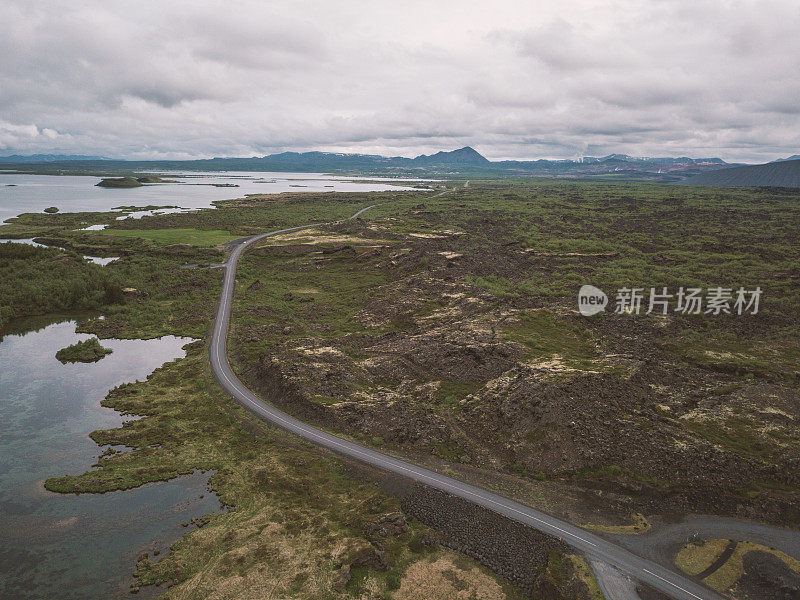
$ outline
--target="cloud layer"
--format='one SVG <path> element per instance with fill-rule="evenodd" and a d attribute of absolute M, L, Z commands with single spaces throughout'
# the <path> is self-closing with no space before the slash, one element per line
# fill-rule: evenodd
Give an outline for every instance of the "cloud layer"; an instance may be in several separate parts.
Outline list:
<path fill-rule="evenodd" d="M 800 152 L 800 6 L 795 0 L 570 0 L 470 2 L 290 1 L 220 3 L 199 1 L 71 2 L 0 0 L 0 153 L 66 152 L 135 158 L 263 155 L 274 151 L 318 149 L 411 156 L 470 143 L 491 158 L 563 158 L 619 152 L 641 155 L 720 156 L 728 160 L 761 161 Z"/>

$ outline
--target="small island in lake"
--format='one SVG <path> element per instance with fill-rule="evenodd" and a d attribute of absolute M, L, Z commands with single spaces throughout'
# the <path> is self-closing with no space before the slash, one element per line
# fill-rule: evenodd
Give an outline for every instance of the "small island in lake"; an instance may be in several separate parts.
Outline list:
<path fill-rule="evenodd" d="M 133 177 L 122 177 L 118 178 L 104 178 L 95 186 L 110 188 L 128 188 L 141 187 L 143 184 Z"/>
<path fill-rule="evenodd" d="M 90 339 L 71 345 L 60 350 L 56 353 L 56 357 L 60 362 L 65 363 L 83 362 L 84 363 L 96 362 L 114 351 L 112 349 L 103 347 L 99 342 L 98 338 L 90 338 Z"/>
<path fill-rule="evenodd" d="M 153 175 L 144 175 L 146 176 L 133 177 L 129 176 L 104 178 L 95 186 L 110 188 L 130 188 L 141 187 L 145 184 L 176 183 L 181 183 L 178 181 L 172 180 Z"/>

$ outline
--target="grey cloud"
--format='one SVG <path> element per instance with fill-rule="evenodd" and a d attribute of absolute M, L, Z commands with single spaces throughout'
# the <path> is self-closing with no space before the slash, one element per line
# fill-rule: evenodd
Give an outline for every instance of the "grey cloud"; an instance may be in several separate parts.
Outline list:
<path fill-rule="evenodd" d="M 440 3 L 412 1 L 402 6 L 346 0 L 332 4 L 313 0 L 242 1 L 230 9 L 209 0 L 195 2 L 142 0 L 134 5 L 117 0 L 76 3 L 0 0 L 0 132 L 0 150 L 26 152 L 57 151 L 137 157 L 180 157 L 268 153 L 288 149 L 380 152 L 409 155 L 470 143 L 494 158 L 572 157 L 581 152 L 603 153 L 719 155 L 732 160 L 753 160 L 800 151 L 800 43 L 800 10 L 794 0 L 728 1 L 585 0 L 501 1 L 492 5 L 466 0 L 455 11 Z"/>
<path fill-rule="evenodd" d="M 617 40 L 604 39 L 591 34 L 587 35 L 578 32 L 574 25 L 560 18 L 548 24 L 523 33 L 507 32 L 504 38 L 513 44 L 519 56 L 535 59 L 555 71 L 580 71 L 598 68 L 624 68 L 630 56 L 617 46 Z"/>

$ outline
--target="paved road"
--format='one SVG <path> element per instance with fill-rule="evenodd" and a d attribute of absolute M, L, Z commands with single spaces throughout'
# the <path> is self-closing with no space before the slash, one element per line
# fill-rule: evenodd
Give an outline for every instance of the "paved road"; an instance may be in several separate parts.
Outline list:
<path fill-rule="evenodd" d="M 226 345 L 236 270 L 239 257 L 246 248 L 267 237 L 319 225 L 313 224 L 273 231 L 252 237 L 234 247 L 226 263 L 224 281 L 210 344 L 210 360 L 212 369 L 219 382 L 238 402 L 261 418 L 270 422 L 313 443 L 345 456 L 414 480 L 459 497 L 528 525 L 540 531 L 558 538 L 584 554 L 598 559 L 636 579 L 649 584 L 677 600 L 722 600 L 722 596 L 661 565 L 641 557 L 592 533 L 502 496 L 413 464 L 381 453 L 310 426 L 266 403 L 253 394 L 232 372 L 226 356 Z M 359 211 L 350 218 L 355 218 L 371 206 Z"/>

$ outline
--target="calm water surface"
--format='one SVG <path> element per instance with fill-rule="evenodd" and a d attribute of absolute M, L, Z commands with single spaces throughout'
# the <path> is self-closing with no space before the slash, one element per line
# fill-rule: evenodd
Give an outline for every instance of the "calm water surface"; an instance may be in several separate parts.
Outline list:
<path fill-rule="evenodd" d="M 213 201 L 243 197 L 247 194 L 260 194 L 290 192 L 357 192 L 416 189 L 408 186 L 392 185 L 385 180 L 355 181 L 344 178 L 312 173 L 224 172 L 211 173 L 173 174 L 168 177 L 181 183 L 173 184 L 151 184 L 136 188 L 122 189 L 103 188 L 95 186 L 102 178 L 92 176 L 11 174 L 0 172 L 0 222 L 25 212 L 39 212 L 50 206 L 57 206 L 62 212 L 107 211 L 119 206 L 177 206 L 188 209 L 210 207 Z M 196 184 L 235 184 L 236 188 Z M 419 180 L 404 180 L 410 182 Z"/>
<path fill-rule="evenodd" d="M 187 531 L 180 523 L 221 509 L 218 498 L 205 490 L 209 474 L 198 473 L 168 482 L 149 484 L 130 491 L 101 494 L 65 495 L 46 492 L 42 484 L 47 477 L 81 473 L 90 468 L 102 450 L 87 435 L 95 429 L 117 427 L 130 418 L 99 405 L 108 390 L 120 384 L 144 379 L 161 364 L 185 355 L 182 347 L 192 339 L 169 336 L 153 340 L 102 340 L 102 344 L 114 351 L 95 364 L 62 364 L 54 358 L 56 350 L 92 336 L 75 333 L 75 321 L 65 320 L 19 334 L 5 335 L 0 343 L 0 599 L 115 599 L 130 598 L 131 573 L 139 553 L 157 548 L 162 551 Z M 151 597 L 159 591 L 143 589 L 138 597 Z"/>

